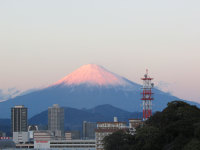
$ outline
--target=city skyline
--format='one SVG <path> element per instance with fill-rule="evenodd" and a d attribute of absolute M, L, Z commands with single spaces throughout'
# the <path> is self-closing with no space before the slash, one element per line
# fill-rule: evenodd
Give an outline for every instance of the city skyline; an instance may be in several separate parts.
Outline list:
<path fill-rule="evenodd" d="M 52 84 L 83 65 L 93 63 L 101 65 L 115 73 L 125 77 L 134 82 L 142 84 L 140 80 L 148 67 L 151 74 L 155 79 L 155 86 L 176 96 L 183 99 L 200 102 L 198 78 L 200 74 L 198 63 L 200 64 L 199 55 L 200 18 L 199 15 L 200 11 L 198 7 L 200 2 L 196 0 L 188 1 L 171 1 L 161 2 L 157 0 L 142 2 L 129 0 L 125 2 L 118 1 L 93 1 L 89 0 L 83 1 L 79 0 L 71 1 L 67 1 L 61 0 L 57 2 L 51 0 L 37 1 L 27 1 L 23 0 L 19 1 L 7 0 L 0 1 L 0 17 L 2 18 L 0 26 L 0 53 L 1 51 L 0 60 L 1 73 L 0 80 L 1 85 L 0 89 L 7 91 L 14 88 L 20 91 L 44 87 Z"/>

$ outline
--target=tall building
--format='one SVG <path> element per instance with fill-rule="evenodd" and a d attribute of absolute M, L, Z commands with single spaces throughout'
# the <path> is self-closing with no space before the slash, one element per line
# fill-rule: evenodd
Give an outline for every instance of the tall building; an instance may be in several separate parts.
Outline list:
<path fill-rule="evenodd" d="M 95 130 L 97 126 L 98 125 L 94 122 L 91 122 L 83 121 L 83 139 L 95 139 Z"/>
<path fill-rule="evenodd" d="M 64 135 L 64 109 L 59 107 L 59 105 L 58 104 L 54 104 L 53 107 L 49 107 L 48 110 L 48 130 L 52 131 L 53 132 L 55 137 L 60 137 Z"/>
<path fill-rule="evenodd" d="M 28 141 L 27 123 L 27 108 L 22 105 L 17 105 L 19 106 L 13 106 L 15 107 L 11 108 L 11 125 L 13 136 L 13 141 L 16 143 L 24 143 Z"/>
<path fill-rule="evenodd" d="M 18 105 L 20 106 L 15 106 L 12 108 L 11 109 L 11 122 L 12 132 L 27 132 L 27 108 L 22 105 Z"/>

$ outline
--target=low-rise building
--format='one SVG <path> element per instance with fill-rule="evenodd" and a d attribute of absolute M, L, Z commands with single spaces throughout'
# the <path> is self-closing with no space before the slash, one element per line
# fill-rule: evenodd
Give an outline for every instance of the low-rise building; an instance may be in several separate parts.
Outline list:
<path fill-rule="evenodd" d="M 142 126 L 142 122 L 143 123 L 141 119 L 129 119 L 129 128 L 136 128 L 140 126 L 141 124 Z"/>
<path fill-rule="evenodd" d="M 72 150 L 72 149 L 79 150 L 96 150 L 95 146 L 96 148 L 95 140 L 51 140 L 50 143 L 50 148 L 54 148 L 52 149 L 58 148 L 56 149 L 61 148 L 63 148 L 67 150 L 67 149 Z"/>
<path fill-rule="evenodd" d="M 34 144 L 32 143 L 17 143 L 16 146 L 17 149 L 30 149 L 34 148 Z"/>
<path fill-rule="evenodd" d="M 49 149 L 50 147 L 50 141 L 53 137 L 53 132 L 46 130 L 42 131 L 36 131 L 33 133 L 34 139 L 34 148 L 37 149 Z"/>
<path fill-rule="evenodd" d="M 104 137 L 109 135 L 119 130 L 124 130 L 128 129 L 127 124 L 126 126 L 126 122 L 118 122 L 116 116 L 114 119 L 114 122 L 97 122 L 97 129 L 95 130 L 96 144 L 96 150 L 103 150 L 103 141 Z"/>
<path fill-rule="evenodd" d="M 70 132 L 66 132 L 65 135 L 66 140 L 72 140 L 72 133 Z"/>
<path fill-rule="evenodd" d="M 65 134 L 65 139 L 68 140 L 80 140 L 81 138 L 80 133 L 81 132 L 77 130 L 73 130 L 71 131 L 67 131 Z"/>
<path fill-rule="evenodd" d="M 29 133 L 27 132 L 13 132 L 13 141 L 16 143 L 25 143 L 29 141 Z"/>
<path fill-rule="evenodd" d="M 136 128 L 143 124 L 143 121 L 140 119 L 129 119 L 129 128 L 130 134 L 134 135 L 136 131 Z"/>
<path fill-rule="evenodd" d="M 56 140 L 52 139 L 48 141 L 38 141 L 40 140 L 34 141 L 34 145 L 33 143 L 26 143 L 20 144 L 16 144 L 16 148 L 23 148 L 32 149 L 30 148 L 39 149 L 57 149 L 74 150 L 96 150 L 96 147 L 95 140 L 60 140 L 62 139 Z"/>

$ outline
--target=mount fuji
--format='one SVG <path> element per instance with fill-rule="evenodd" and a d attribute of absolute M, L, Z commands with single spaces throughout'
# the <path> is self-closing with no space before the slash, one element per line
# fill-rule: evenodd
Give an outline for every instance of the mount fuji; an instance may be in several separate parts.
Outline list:
<path fill-rule="evenodd" d="M 10 116 L 10 108 L 16 105 L 23 105 L 28 108 L 29 114 L 29 118 L 45 110 L 54 104 L 58 104 L 63 107 L 84 108 L 88 109 L 96 106 L 105 104 L 109 104 L 127 111 L 134 112 L 141 112 L 142 110 L 140 98 L 141 98 L 141 85 L 135 83 L 123 77 L 109 71 L 103 67 L 95 64 L 89 64 L 81 67 L 57 82 L 43 89 L 38 90 L 28 94 L 16 97 L 0 103 L 0 108 L 1 112 L 0 114 L 0 118 L 6 118 Z M 155 97 L 154 95 L 155 100 L 153 102 L 153 111 L 159 111 L 166 107 L 167 103 L 174 100 L 180 100 L 180 99 L 167 93 L 161 91 L 157 89 L 154 89 Z M 188 103 L 200 106 L 199 104 L 193 102 L 187 101 Z"/>

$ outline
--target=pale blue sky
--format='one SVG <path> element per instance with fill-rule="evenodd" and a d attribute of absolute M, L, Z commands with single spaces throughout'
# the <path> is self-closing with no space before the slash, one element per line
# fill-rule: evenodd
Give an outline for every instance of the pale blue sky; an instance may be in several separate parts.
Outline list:
<path fill-rule="evenodd" d="M 150 72 L 155 79 L 156 84 L 162 83 L 164 89 L 171 92 L 175 95 L 189 100 L 200 101 L 199 83 L 200 69 L 200 0 L 168 0 L 164 1 L 158 0 L 145 0 L 141 1 L 137 0 L 0 0 L 0 7 L 0 89 L 5 89 L 15 87 L 21 90 L 46 86 L 53 83 L 84 64 L 93 63 L 99 64 L 112 71 L 129 79 L 141 84 L 140 78 L 144 73 L 146 68 L 149 68 Z"/>

